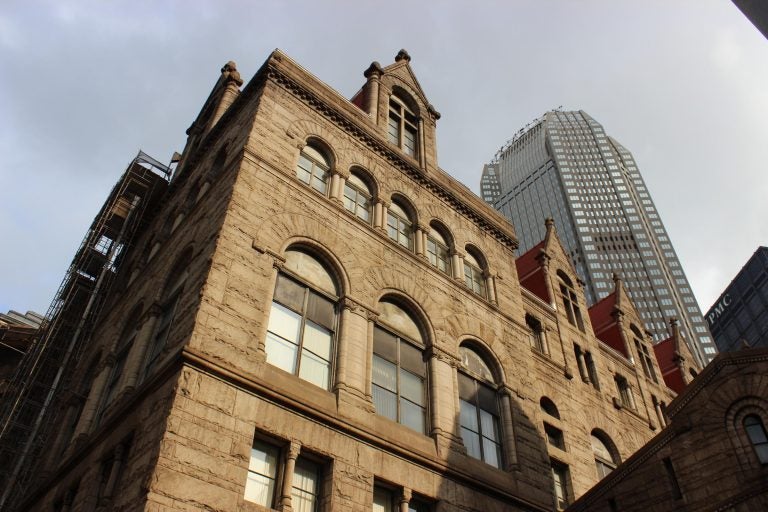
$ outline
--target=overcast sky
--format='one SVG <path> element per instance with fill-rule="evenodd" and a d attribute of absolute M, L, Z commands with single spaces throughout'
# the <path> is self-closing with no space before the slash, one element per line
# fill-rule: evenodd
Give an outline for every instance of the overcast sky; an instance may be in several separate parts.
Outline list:
<path fill-rule="evenodd" d="M 235 60 L 244 79 L 249 80 L 274 48 L 279 48 L 348 98 L 364 83 L 363 72 L 373 60 L 389 65 L 400 47 L 409 50 L 412 66 L 430 100 L 442 114 L 437 131 L 439 166 L 477 192 L 481 166 L 521 127 L 550 109 L 585 110 L 634 155 L 703 310 L 707 310 L 758 246 L 768 244 L 768 189 L 766 147 L 768 143 L 768 42 L 728 0 L 605 0 L 407 1 L 262 2 L 250 1 L 1 1 L 0 10 L 0 313 L 9 309 L 45 312 L 82 238 L 109 191 L 139 148 L 165 163 L 184 146 L 186 129 L 197 114 L 226 61 Z"/>

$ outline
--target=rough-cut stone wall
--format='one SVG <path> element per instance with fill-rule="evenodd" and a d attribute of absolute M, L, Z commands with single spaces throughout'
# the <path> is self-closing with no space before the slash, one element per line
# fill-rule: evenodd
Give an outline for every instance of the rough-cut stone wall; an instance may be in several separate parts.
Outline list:
<path fill-rule="evenodd" d="M 141 303 L 142 318 L 126 372 L 139 372 L 164 301 L 163 287 L 174 264 L 187 247 L 193 247 L 189 272 L 168 342 L 154 373 L 132 383 L 123 376 L 118 397 L 98 426 L 80 419 L 75 444 L 64 439 L 64 462 L 50 460 L 53 475 L 35 503 L 48 509 L 79 480 L 71 510 L 91 510 L 99 501 L 98 462 L 130 432 L 132 442 L 115 478 L 125 489 L 111 503 L 126 510 L 262 510 L 243 498 L 251 446 L 255 435 L 322 462 L 322 510 L 370 511 L 374 481 L 434 503 L 437 510 L 549 510 L 554 507 L 550 457 L 569 466 L 569 497 L 581 495 L 597 481 L 589 433 L 597 428 L 610 438 L 622 460 L 654 435 L 652 410 L 644 406 L 650 393 L 670 398 L 665 389 L 644 378 L 639 367 L 594 338 L 582 291 L 578 290 L 586 332 L 568 323 L 555 276 L 559 269 L 578 281 L 558 242 L 548 246 L 550 305 L 521 289 L 514 261 L 513 228 L 464 188 L 437 169 L 433 115 L 423 123 L 426 162 L 402 157 L 386 140 L 387 95 L 395 83 L 405 90 L 419 91 L 402 64 L 392 77 L 383 76 L 376 119 L 368 116 L 278 52 L 207 135 L 195 135 L 200 150 L 185 152 L 186 160 L 166 202 L 127 257 L 125 268 L 141 270 L 131 282 L 124 274 L 94 339 L 94 355 L 101 349 L 99 373 L 87 400 L 91 411 L 97 407 L 114 360 L 113 352 L 130 313 Z M 331 390 L 324 390 L 266 363 L 264 345 L 273 290 L 287 248 L 298 245 L 312 252 L 332 269 L 340 287 Z M 374 414 L 371 389 L 372 334 L 383 296 L 398 297 L 424 328 L 429 372 L 428 436 Z M 499 470 L 466 455 L 458 425 L 458 387 L 459 345 L 469 340 L 485 354 L 498 375 L 504 462 Z M 421 254 L 406 250 L 387 238 L 385 213 L 395 195 L 409 200 L 419 237 L 437 220 L 451 232 L 455 275 L 442 274 Z M 309 141 L 322 141 L 333 160 L 330 196 L 321 195 L 295 179 L 300 150 Z M 362 168 L 376 184 L 375 225 L 366 224 L 343 209 L 340 193 L 353 165 Z M 473 247 L 488 262 L 483 276 L 490 291 L 488 299 L 472 294 L 464 284 L 462 259 Z M 613 375 L 618 371 L 628 378 L 638 406 L 636 411 L 615 408 Z M 601 389 L 582 380 L 574 352 L 574 342 L 593 355 Z M 524 314 L 536 316 L 545 328 L 546 354 L 532 348 Z M 544 421 L 563 430 L 565 450 L 547 445 Z M 557 405 L 561 420 L 548 418 L 538 404 L 544 395 Z M 228 157 L 214 179 L 207 179 L 223 147 Z M 159 237 L 162 245 L 149 262 L 143 257 Z M 172 234 L 163 228 L 181 212 L 183 216 Z M 425 117 L 431 110 L 422 98 L 417 98 Z"/>

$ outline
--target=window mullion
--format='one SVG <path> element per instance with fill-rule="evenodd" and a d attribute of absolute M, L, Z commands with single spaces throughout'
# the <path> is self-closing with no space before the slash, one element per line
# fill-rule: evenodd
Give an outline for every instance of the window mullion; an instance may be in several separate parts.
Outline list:
<path fill-rule="evenodd" d="M 309 288 L 304 288 L 304 296 L 302 306 L 298 345 L 295 375 L 300 375 L 302 355 L 303 354 L 304 336 L 308 306 Z"/>

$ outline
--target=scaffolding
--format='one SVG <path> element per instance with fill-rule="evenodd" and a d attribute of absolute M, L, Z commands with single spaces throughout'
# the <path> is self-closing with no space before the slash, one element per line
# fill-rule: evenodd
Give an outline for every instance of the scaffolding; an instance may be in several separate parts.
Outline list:
<path fill-rule="evenodd" d="M 91 337 L 102 307 L 125 254 L 152 218 L 171 178 L 171 168 L 140 151 L 120 178 L 88 230 L 45 316 L 37 337 L 17 368 L 6 395 L 8 398 L 0 413 L 0 510 L 10 510 L 29 485 L 42 450 L 55 428 L 57 407 L 53 407 L 58 397 L 78 386 L 72 381 L 72 371 L 78 364 Z"/>

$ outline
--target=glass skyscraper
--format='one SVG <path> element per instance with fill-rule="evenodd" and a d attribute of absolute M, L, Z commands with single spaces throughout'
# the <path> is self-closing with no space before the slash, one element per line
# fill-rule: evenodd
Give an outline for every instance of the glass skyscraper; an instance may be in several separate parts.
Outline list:
<path fill-rule="evenodd" d="M 647 328 L 657 342 L 670 337 L 667 328 L 669 317 L 679 318 L 681 330 L 692 352 L 703 365 L 717 353 L 708 328 L 661 220 L 630 152 L 606 134 L 602 126 L 583 111 L 550 111 L 521 130 L 499 150 L 491 163 L 500 187 L 500 194 L 489 202 L 514 223 L 519 237 L 521 254 L 540 242 L 545 236 L 544 218 L 551 217 L 555 220 L 561 240 L 585 286 L 586 299 L 593 304 L 613 292 L 613 272 L 620 275 Z"/>

